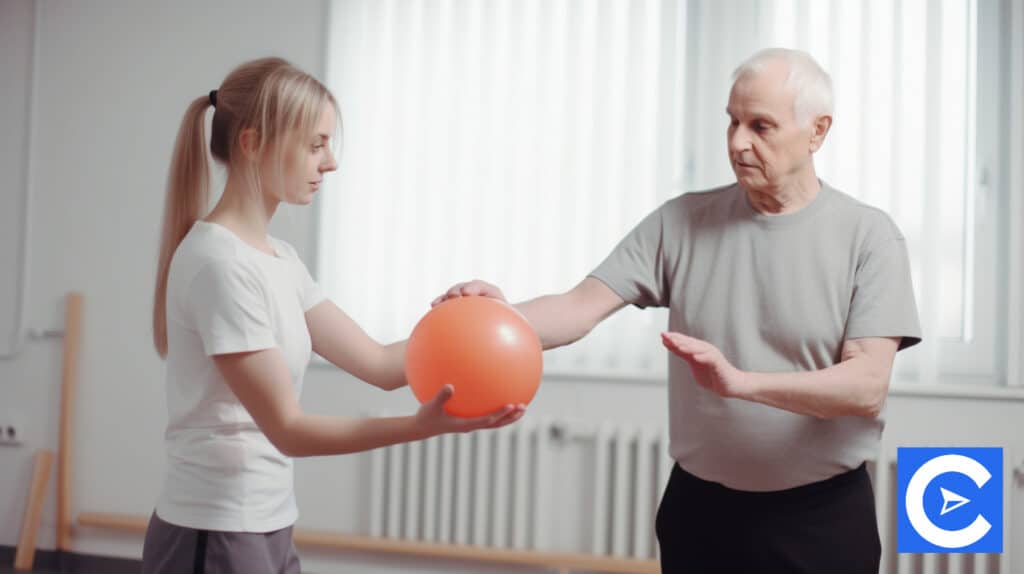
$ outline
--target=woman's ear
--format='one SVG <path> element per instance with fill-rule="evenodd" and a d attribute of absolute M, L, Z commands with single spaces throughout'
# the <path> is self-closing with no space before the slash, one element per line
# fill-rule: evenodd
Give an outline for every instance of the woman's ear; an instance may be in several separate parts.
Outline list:
<path fill-rule="evenodd" d="M 240 149 L 244 158 L 251 161 L 256 161 L 259 143 L 259 134 L 254 128 L 244 128 L 239 134 L 239 141 Z"/>

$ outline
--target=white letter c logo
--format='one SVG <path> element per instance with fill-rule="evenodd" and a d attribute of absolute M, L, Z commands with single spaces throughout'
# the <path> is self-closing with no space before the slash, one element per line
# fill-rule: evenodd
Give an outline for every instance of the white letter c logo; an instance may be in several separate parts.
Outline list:
<path fill-rule="evenodd" d="M 987 469 L 974 459 L 962 455 L 948 454 L 931 459 L 920 467 L 913 475 L 908 483 L 905 498 L 907 516 L 911 524 L 920 536 L 930 543 L 940 547 L 953 549 L 966 547 L 982 539 L 993 526 L 979 514 L 969 526 L 959 530 L 946 530 L 935 525 L 928 517 L 924 509 L 924 494 L 929 484 L 939 475 L 950 472 L 962 474 L 969 478 L 980 488 L 991 479 L 991 475 Z"/>

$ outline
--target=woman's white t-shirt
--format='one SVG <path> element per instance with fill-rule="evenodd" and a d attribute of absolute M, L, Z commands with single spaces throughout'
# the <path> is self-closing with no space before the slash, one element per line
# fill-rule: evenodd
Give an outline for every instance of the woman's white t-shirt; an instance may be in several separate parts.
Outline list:
<path fill-rule="evenodd" d="M 268 238 L 277 256 L 258 250 L 218 223 L 197 221 L 177 248 L 170 267 L 167 290 L 167 333 L 166 384 L 168 423 L 165 439 L 167 463 L 163 490 L 155 511 L 163 521 L 198 529 L 247 532 L 270 532 L 294 524 L 298 514 L 294 496 L 292 459 L 276 450 L 222 378 L 211 357 L 215 355 L 278 348 L 285 359 L 296 394 L 301 392 L 303 377 L 311 356 L 311 340 L 303 314 L 325 298 L 291 245 L 274 238 Z"/>

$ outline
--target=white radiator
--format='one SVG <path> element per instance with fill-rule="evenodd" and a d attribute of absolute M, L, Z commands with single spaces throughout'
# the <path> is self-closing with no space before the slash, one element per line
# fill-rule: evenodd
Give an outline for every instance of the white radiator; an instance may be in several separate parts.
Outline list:
<path fill-rule="evenodd" d="M 655 554 L 654 516 L 663 486 L 672 464 L 667 454 L 667 437 L 654 428 L 631 426 L 605 426 L 590 429 L 571 422 L 536 419 L 491 431 L 437 437 L 433 439 L 374 450 L 370 456 L 370 535 L 397 539 L 551 551 L 582 552 L 626 558 L 653 558 Z M 572 520 L 574 533 L 559 526 L 566 518 L 567 505 L 583 515 Z"/>
<path fill-rule="evenodd" d="M 657 550 L 654 524 L 657 506 L 671 468 L 666 434 L 652 427 L 622 424 L 590 426 L 571 421 L 532 418 L 507 428 L 462 435 L 450 435 L 370 452 L 370 535 L 396 539 L 529 550 L 589 553 L 600 556 L 644 559 L 655 558 Z M 867 463 L 874 484 L 882 550 L 881 574 L 1011 574 L 1008 555 L 958 554 L 897 554 L 896 549 L 896 494 L 895 451 Z M 1005 461 L 1004 507 L 1009 512 L 1014 480 L 1013 465 Z M 1008 520 L 1004 524 L 1004 540 L 1011 541 Z"/>

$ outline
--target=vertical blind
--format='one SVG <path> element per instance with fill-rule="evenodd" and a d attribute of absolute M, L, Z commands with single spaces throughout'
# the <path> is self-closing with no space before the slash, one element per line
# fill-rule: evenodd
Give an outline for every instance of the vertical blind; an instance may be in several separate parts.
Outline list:
<path fill-rule="evenodd" d="M 336 183 L 323 195 L 320 279 L 334 298 L 372 335 L 387 341 L 407 336 L 432 299 L 455 282 L 478 277 L 499 284 L 511 301 L 569 289 L 584 277 L 643 216 L 677 191 L 681 73 L 681 5 L 665 2 L 510 0 L 386 1 L 358 0 L 333 4 L 328 80 L 342 107 L 346 147 Z M 545 355 L 546 371 L 634 374 L 659 372 L 665 359 L 656 333 L 665 323 L 664 314 L 629 311 L 617 315 L 578 345 Z"/>
<path fill-rule="evenodd" d="M 907 237 L 926 342 L 903 359 L 902 373 L 933 381 L 945 371 L 989 372 L 994 366 L 995 304 L 982 305 L 996 281 L 977 267 L 978 242 L 994 243 L 994 230 L 975 209 L 990 198 L 979 195 L 975 121 L 977 6 L 961 0 L 753 0 L 677 2 L 662 0 L 345 0 L 331 4 L 326 79 L 340 102 L 345 144 L 341 167 L 322 195 L 318 276 L 330 295 L 374 337 L 387 341 L 405 338 L 436 296 L 455 282 L 478 277 L 498 284 L 512 301 L 569 289 L 585 276 L 644 215 L 675 194 L 734 181 L 726 156 L 726 105 L 732 69 L 760 47 L 783 46 L 807 50 L 832 75 L 836 97 L 833 131 L 814 161 L 823 180 L 891 214 Z M 665 356 L 656 333 L 667 325 L 664 311 L 626 310 L 612 317 L 579 344 L 546 355 L 546 372 L 595 376 L 658 378 L 664 374 Z"/>

